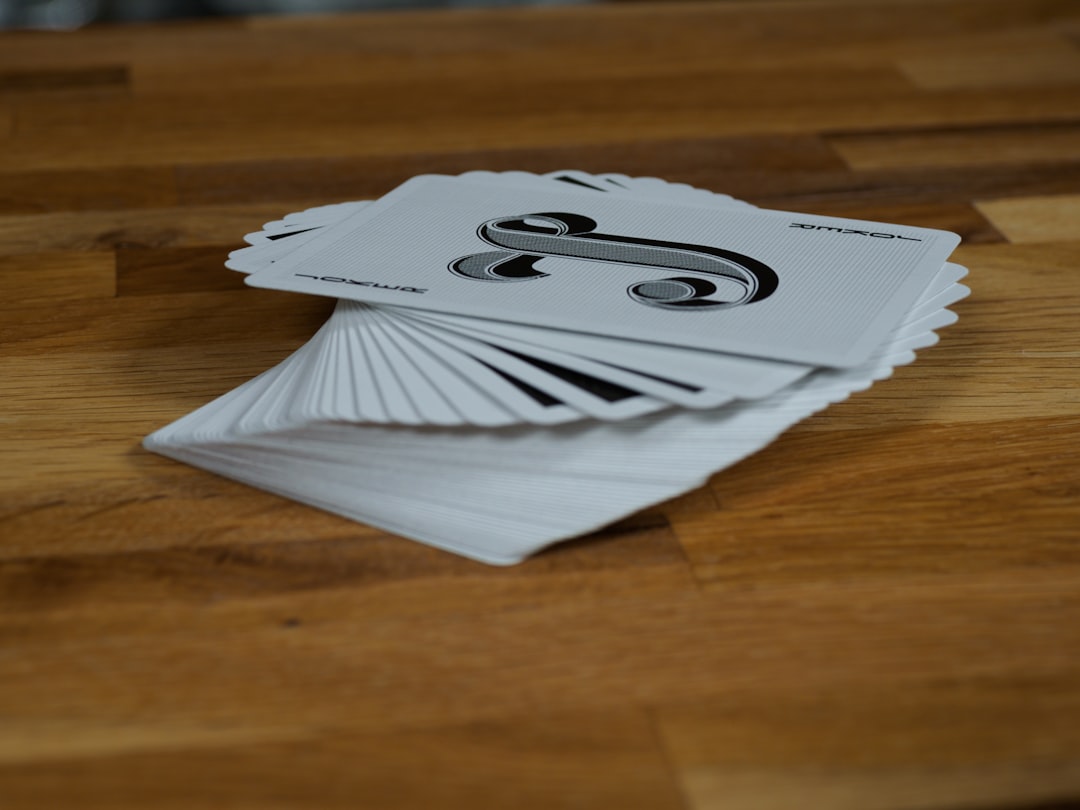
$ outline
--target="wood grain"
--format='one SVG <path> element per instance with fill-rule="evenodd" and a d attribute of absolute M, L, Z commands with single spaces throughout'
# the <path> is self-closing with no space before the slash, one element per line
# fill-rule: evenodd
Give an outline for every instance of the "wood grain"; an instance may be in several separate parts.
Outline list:
<path fill-rule="evenodd" d="M 1077 807 L 1080 802 L 1080 15 L 1073 0 L 739 0 L 721 3 L 614 3 L 579 7 L 245 19 L 0 34 L 0 800 L 6 808 L 525 807 L 924 810 Z M 306 341 L 330 313 L 330 301 L 245 287 L 221 262 L 260 223 L 312 205 L 379 196 L 416 173 L 565 168 L 668 178 L 728 193 L 768 207 L 956 230 L 973 292 L 939 342 L 891 378 L 812 418 L 698 490 L 507 569 L 490 568 L 144 453 L 141 437 L 270 367 Z"/>

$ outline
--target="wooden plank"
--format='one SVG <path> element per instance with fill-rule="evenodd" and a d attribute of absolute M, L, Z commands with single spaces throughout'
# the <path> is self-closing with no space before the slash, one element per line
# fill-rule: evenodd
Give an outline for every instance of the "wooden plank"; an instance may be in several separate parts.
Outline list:
<path fill-rule="evenodd" d="M 340 93 L 280 93 L 271 106 L 249 97 L 219 98 L 211 104 L 180 97 L 156 104 L 154 109 L 100 104 L 89 110 L 70 105 L 24 109 L 17 134 L 0 160 L 0 168 L 52 169 L 185 163 L 206 164 L 222 160 L 290 158 L 296 154 L 299 142 L 317 143 L 325 156 L 394 155 L 418 151 L 469 151 L 477 149 L 536 148 L 553 141 L 592 144 L 631 143 L 646 139 L 682 139 L 758 133 L 775 134 L 806 132 L 812 122 L 826 130 L 861 131 L 904 126 L 976 125 L 1079 120 L 1080 114 L 1072 89 L 942 92 L 926 97 L 882 91 L 880 79 L 864 74 L 843 80 L 850 98 L 836 98 L 832 79 L 819 74 L 819 81 L 800 92 L 784 82 L 767 91 L 761 81 L 730 82 L 714 76 L 680 84 L 682 92 L 672 93 L 667 82 L 653 82 L 652 96 L 641 97 L 638 81 L 604 91 L 626 100 L 616 108 L 594 103 L 596 91 L 579 85 L 516 93 L 531 109 L 513 110 L 480 97 L 446 105 L 448 87 L 395 93 L 382 104 L 342 105 Z M 189 105 L 206 111 L 205 119 L 180 125 L 175 110 Z M 461 129 L 477 118 L 485 118 L 485 126 L 466 136 Z M 92 140 L 95 148 L 79 148 L 88 142 L 72 138 L 77 128 Z"/>
<path fill-rule="evenodd" d="M 125 298 L 44 304 L 29 302 L 6 313 L 0 328 L 0 337 L 13 348 L 3 359 L 17 363 L 31 363 L 40 355 L 53 352 L 62 357 L 117 355 L 129 350 L 134 342 L 148 352 L 171 352 L 193 346 L 192 362 L 198 363 L 198 354 L 224 340 L 245 346 L 245 353 L 270 345 L 279 350 L 295 341 L 308 339 L 328 316 L 333 306 L 333 299 L 247 288 L 206 293 L 195 291 L 180 297 Z M 169 323 L 183 326 L 182 340 L 167 328 Z M 237 318 L 237 312 L 250 313 L 251 320 Z M 223 268 L 219 271 L 231 279 L 235 272 Z M 218 369 L 231 377 L 234 372 L 226 366 Z M 242 362 L 246 354 L 236 353 L 235 358 Z M 155 323 L 166 328 L 147 329 Z"/>
<path fill-rule="evenodd" d="M 127 168 L 102 170 L 20 171 L 16 170 L 4 172 L 0 190 L 0 215 L 43 213 L 73 210 L 97 209 L 101 210 L 176 206 L 173 171 L 171 167 L 125 167 Z"/>
<path fill-rule="evenodd" d="M 254 204 L 241 206 L 213 206 L 132 210 L 73 211 L 31 215 L 0 216 L 0 255 L 17 255 L 44 251 L 109 250 L 126 247 L 131 248 L 199 247 L 226 245 L 236 248 L 245 246 L 242 240 L 243 233 L 260 229 L 263 222 L 278 218 L 289 210 L 288 204 Z"/>
<path fill-rule="evenodd" d="M 569 41 L 588 47 L 598 36 L 626 42 L 634 53 L 639 43 L 656 43 L 686 36 L 704 45 L 719 36 L 729 40 L 772 40 L 778 42 L 777 56 L 790 48 L 802 51 L 816 47 L 856 46 L 925 48 L 938 37 L 979 35 L 1077 20 L 1078 12 L 1071 0 L 1033 0 L 1022 5 L 1006 0 L 878 0 L 872 9 L 858 0 L 841 0 L 827 3 L 756 2 L 752 4 L 642 3 L 591 9 L 517 9 L 470 19 L 450 12 L 411 15 L 397 20 L 384 13 L 336 20 L 314 17 L 296 20 L 267 17 L 248 20 L 247 28 L 257 32 L 278 31 L 297 38 L 321 31 L 348 31 L 350 37 L 376 36 L 392 42 L 424 38 L 425 33 L 448 49 L 475 50 L 496 42 L 489 34 L 509 26 L 521 29 L 525 44 L 536 41 Z M 567 20 L 603 19 L 603 24 L 567 26 Z M 918 32 L 901 24 L 919 20 Z M 458 37 L 445 36 L 452 30 Z"/>
<path fill-rule="evenodd" d="M 233 498 L 228 511 L 256 517 L 259 499 L 277 501 L 260 508 L 266 516 L 258 532 L 245 532 L 235 520 L 231 531 L 209 514 L 200 533 L 176 534 L 168 546 L 145 530 L 152 524 L 138 517 L 134 499 L 114 505 L 127 516 L 104 516 L 104 510 L 70 498 L 68 507 L 84 507 L 81 521 L 88 526 L 78 545 L 69 542 L 67 549 L 24 547 L 20 556 L 7 556 L 0 566 L 0 579 L 4 584 L 3 604 L 10 615 L 60 616 L 101 599 L 107 604 L 124 595 L 114 606 L 163 604 L 196 609 L 220 598 L 290 600 L 323 590 L 344 591 L 376 589 L 385 595 L 385 610 L 421 615 L 435 609 L 457 612 L 533 594 L 567 597 L 587 578 L 596 584 L 595 596 L 628 596 L 636 589 L 673 591 L 691 584 L 688 562 L 664 521 L 628 520 L 587 542 L 569 543 L 538 556 L 530 568 L 496 569 L 334 517 L 316 513 L 296 518 L 288 513 L 307 509 L 248 489 L 257 497 Z M 186 481 L 187 507 L 225 512 L 214 502 L 230 496 L 209 476 L 205 482 Z M 87 543 L 98 527 L 107 522 L 124 535 L 122 542 Z M 409 604 L 409 588 L 430 589 L 434 604 Z M 293 626 L 284 616 L 282 626 Z"/>
<path fill-rule="evenodd" d="M 1080 126 L 1072 124 L 1055 125 L 1048 124 L 1026 127 L 1000 127 L 920 132 L 897 132 L 839 135 L 829 137 L 829 144 L 838 151 L 848 165 L 857 170 L 891 169 L 913 167 L 999 166 L 1013 164 L 1028 166 L 1034 164 L 1080 162 Z"/>
<path fill-rule="evenodd" d="M 751 704 L 732 698 L 672 706 L 658 713 L 665 746 L 678 768 L 692 808 L 777 808 L 804 805 L 855 810 L 869 808 L 975 806 L 1068 807 L 1080 793 L 1080 767 L 1073 754 L 1078 743 L 1076 718 L 1080 715 L 1080 698 L 1073 682 L 1061 677 L 1040 677 L 1037 695 L 1020 683 L 988 679 L 963 686 L 949 682 L 904 685 L 892 692 L 884 708 L 881 693 L 871 688 L 834 693 L 809 690 L 784 695 L 771 704 Z M 996 719 L 991 729 L 984 722 L 988 713 Z"/>
<path fill-rule="evenodd" d="M 200 747 L 217 731 L 224 747 L 245 729 L 253 737 L 349 729 L 374 734 L 506 721 L 542 710 L 550 715 L 608 711 L 641 703 L 657 706 L 732 697 L 759 707 L 791 694 L 831 691 L 839 696 L 854 684 L 871 685 L 879 695 L 946 680 L 1008 684 L 1036 692 L 1045 682 L 1076 686 L 1079 566 L 989 570 L 978 578 L 946 573 L 935 581 L 912 577 L 889 586 L 851 582 L 824 588 L 810 580 L 800 586 L 691 593 L 669 576 L 644 568 L 621 572 L 622 587 L 582 590 L 582 579 L 533 576 L 488 569 L 476 577 L 433 577 L 247 598 L 212 598 L 190 605 L 148 600 L 125 604 L 122 591 L 80 606 L 76 592 L 58 584 L 58 594 L 77 597 L 67 610 L 10 612 L 0 619 L 6 643 L 19 645 L 20 657 L 4 661 L 6 716 L 0 750 L 12 764 L 118 753 L 133 747 L 154 750 L 201 732 Z M 1076 719 L 1076 705 L 1059 702 L 1063 720 Z M 1026 726 L 1016 736 L 1031 746 Z M 926 755 L 942 757 L 948 749 L 938 747 Z M 142 576 L 158 577 L 152 565 Z"/>
<path fill-rule="evenodd" d="M 5 393 L 7 419 L 0 440 L 7 461 L 0 470 L 5 511 L 25 517 L 28 531 L 46 518 L 32 510 L 47 507 L 67 516 L 35 540 L 42 548 L 93 532 L 93 523 L 80 523 L 84 516 L 100 509 L 109 498 L 140 503 L 155 498 L 192 472 L 181 466 L 144 453 L 136 447 L 141 437 L 275 364 L 304 342 L 327 317 L 332 304 L 324 299 L 243 290 L 232 292 L 188 293 L 174 300 L 152 295 L 93 301 L 28 303 L 5 311 L 0 336 L 7 346 L 0 365 L 10 381 Z M 152 535 L 157 518 L 150 510 L 137 520 L 138 505 L 113 516 L 123 529 L 112 539 L 108 525 L 99 534 L 109 544 L 140 533 Z M 225 514 L 218 502 L 198 507 L 208 516 Z M 21 530 L 9 523 L 4 537 L 15 546 Z M 225 491 L 239 494 L 241 509 L 248 494 L 244 488 L 229 484 Z M 261 320 L 262 328 L 237 315 L 238 311 Z M 189 506 L 177 504 L 173 517 L 181 516 Z M 213 495 L 202 491 L 188 505 Z"/>
<path fill-rule="evenodd" d="M 680 8 L 687 24 L 675 25 L 648 7 L 512 9 L 481 19 L 449 12 L 408 15 L 367 14 L 332 24 L 320 19 L 290 20 L 284 27 L 271 18 L 251 21 L 241 31 L 193 31 L 188 35 L 144 39 L 134 53 L 136 91 L 148 95 L 172 92 L 211 76 L 216 87 L 252 90 L 335 86 L 343 90 L 383 84 L 408 85 L 438 77 L 462 79 L 482 73 L 495 61 L 509 74 L 542 74 L 551 79 L 565 79 L 584 73 L 611 78 L 659 75 L 677 76 L 714 69 L 742 72 L 888 67 L 898 60 L 958 51 L 1034 53 L 1052 37 L 1029 26 L 1075 11 L 1066 3 L 1006 4 L 1000 2 L 950 3 L 946 14 L 940 2 L 884 4 L 894 13 L 921 18 L 919 39 L 898 37 L 895 25 L 887 15 L 865 13 L 852 3 L 819 4 L 808 8 L 761 3 L 739 7 L 717 4 Z M 187 56 L 196 41 L 202 58 L 194 65 Z M 619 58 L 628 51 L 649 57 L 633 60 Z M 303 71 L 292 67 L 297 58 L 303 58 Z"/>
<path fill-rule="evenodd" d="M 999 13 L 976 30 L 928 29 L 919 40 L 898 38 L 880 17 L 819 5 L 813 8 L 814 23 L 797 29 L 768 2 L 737 9 L 744 19 L 757 23 L 733 25 L 724 4 L 697 7 L 693 23 L 673 28 L 660 17 L 650 20 L 657 30 L 648 30 L 637 17 L 627 17 L 610 7 L 595 10 L 596 17 L 584 17 L 581 9 L 507 12 L 480 22 L 452 14 L 410 19 L 408 25 L 386 25 L 382 15 L 372 14 L 347 22 L 348 38 L 331 25 L 292 23 L 287 30 L 259 23 L 242 32 L 199 35 L 200 61 L 194 64 L 187 58 L 193 39 L 184 36 L 150 42 L 134 57 L 136 93 L 147 96 L 181 91 L 194 81 L 211 80 L 217 89 L 258 94 L 290 89 L 335 87 L 343 95 L 391 86 L 401 90 L 438 79 L 464 83 L 496 62 L 510 76 L 543 76 L 549 81 L 567 81 L 585 74 L 615 80 L 646 80 L 660 75 L 675 83 L 687 75 L 724 71 L 737 83 L 781 69 L 801 75 L 793 86 L 811 88 L 815 72 L 843 70 L 879 71 L 959 52 L 1005 55 L 1018 62 L 1016 55 L 1043 54 L 1048 42 L 1061 46 L 1062 38 L 1024 27 L 1033 21 L 1026 15 L 1018 19 L 982 2 L 985 14 Z M 937 19 L 948 19 L 930 4 L 902 4 L 912 16 L 923 10 Z M 636 61 L 619 58 L 629 49 L 644 56 Z M 675 50 L 657 42 L 679 42 Z M 303 71 L 293 67 L 297 59 L 303 60 Z"/>
<path fill-rule="evenodd" d="M 492 171 L 527 170 L 540 173 L 572 167 L 599 173 L 617 172 L 635 176 L 658 176 L 731 195 L 771 208 L 922 224 L 960 231 L 966 240 L 997 241 L 1004 239 L 972 205 L 969 199 L 1070 191 L 1080 180 L 1080 163 L 851 171 L 816 137 L 796 135 L 666 140 L 597 146 L 577 145 L 544 148 L 422 153 L 407 156 L 237 162 L 179 167 L 176 175 L 182 202 L 199 205 L 281 199 L 277 214 L 325 203 L 378 197 L 415 174 L 432 173 L 455 174 L 478 168 Z"/>
<path fill-rule="evenodd" d="M 1065 240 L 1080 241 L 1080 195 L 1061 195 L 1049 197 L 1029 197 L 1001 200 L 986 200 L 976 203 L 979 209 L 1013 243 L 1044 243 Z"/>
<path fill-rule="evenodd" d="M 1053 453 L 1050 448 L 1068 446 L 1080 420 L 1074 417 L 973 424 L 966 428 L 914 427 L 819 432 L 797 429 L 766 450 L 712 480 L 724 519 L 719 532 L 713 515 L 672 516 L 672 524 L 701 582 L 722 589 L 814 581 L 825 584 L 859 581 L 862 585 L 965 574 L 977 577 L 1007 568 L 1080 565 L 1080 552 L 1075 548 L 1076 526 L 1070 519 L 1072 494 L 1080 484 L 1076 452 Z"/>
<path fill-rule="evenodd" d="M 828 130 L 861 131 L 903 126 L 974 125 L 1079 120 L 1073 90 L 939 92 L 929 97 L 880 95 L 880 82 L 864 74 L 854 83 L 864 83 L 863 96 L 846 99 L 815 98 L 823 93 L 788 91 L 786 100 L 770 96 L 756 82 L 727 82 L 713 77 L 697 87 L 729 87 L 728 94 L 692 92 L 693 82 L 673 99 L 665 83 L 655 83 L 652 103 L 614 109 L 590 103 L 586 87 L 566 87 L 565 93 L 549 92 L 544 101 L 524 93 L 533 110 L 477 109 L 464 101 L 439 109 L 439 98 L 447 98 L 447 88 L 433 89 L 409 102 L 408 94 L 393 94 L 393 105 L 356 105 L 346 112 L 339 95 L 298 94 L 303 103 L 290 104 L 280 95 L 272 107 L 249 99 L 220 100 L 221 114 L 211 111 L 198 124 L 170 122 L 170 110 L 196 103 L 179 97 L 136 119 L 124 108 L 61 111 L 67 122 L 49 119 L 59 109 L 23 113 L 27 120 L 0 160 L 0 168 L 50 169 L 183 163 L 206 164 L 222 160 L 290 158 L 296 154 L 299 142 L 317 143 L 325 156 L 394 155 L 418 151 L 469 151 L 477 149 L 538 148 L 547 143 L 569 141 L 591 145 L 732 135 L 800 133 L 816 125 Z M 70 133 L 76 126 L 70 117 L 86 114 L 86 134 L 113 137 L 95 142 L 95 149 L 78 149 Z M 485 127 L 465 136 L 462 129 L 478 117 L 485 118 Z M 636 82 L 623 88 L 630 98 L 638 99 Z M 829 78 L 810 88 L 828 88 Z M 872 99 L 873 115 L 866 114 Z"/>
<path fill-rule="evenodd" d="M 20 106 L 17 136 L 0 159 L 0 167 L 29 169 L 152 164 L 154 159 L 180 163 L 201 163 L 240 158 L 269 159 L 293 156 L 298 143 L 310 138 L 326 156 L 394 154 L 422 149 L 458 150 L 480 146 L 534 146 L 547 141 L 570 123 L 598 128 L 586 142 L 627 142 L 633 134 L 671 137 L 746 133 L 748 123 L 767 132 L 791 132 L 812 109 L 834 109 L 838 121 L 865 120 L 865 98 L 871 97 L 901 105 L 911 94 L 907 82 L 890 69 L 858 72 L 835 69 L 807 73 L 804 87 L 793 87 L 782 72 L 759 72 L 745 77 L 711 71 L 684 76 L 674 84 L 666 76 L 624 79 L 572 79 L 554 83 L 532 73 L 516 78 L 512 91 L 494 98 L 481 85 L 461 87 L 441 78 L 397 87 L 373 100 L 348 102 L 336 88 L 283 90 L 275 94 L 273 105 L 248 92 L 199 93 L 197 98 L 180 94 L 112 102 L 54 104 L 28 101 Z M 486 126 L 463 140 L 458 128 L 463 121 L 483 119 Z M 1012 101 L 1034 111 L 1045 101 L 1029 93 Z M 746 122 L 730 114 L 731 106 L 745 108 Z M 94 147 L 81 149 L 72 137 L 76 133 Z M 999 106 L 1005 101 L 994 96 L 985 100 Z M 620 136 L 620 125 L 634 127 Z"/>
<path fill-rule="evenodd" d="M 0 256 L 0 310 L 23 306 L 28 303 L 53 303 L 69 300 L 112 298 L 116 293 L 116 271 L 114 256 L 108 252 L 88 253 L 73 251 L 69 252 L 49 252 L 11 256 Z"/>
<path fill-rule="evenodd" d="M 135 247 L 119 247 L 116 253 L 117 294 L 122 296 L 137 295 L 149 295 L 245 289 L 244 274 L 225 270 L 221 264 L 234 245 L 153 248 Z"/>
<path fill-rule="evenodd" d="M 476 808 L 555 808 L 612 807 L 660 810 L 685 806 L 656 742 L 651 725 L 642 712 L 617 710 L 569 715 L 524 716 L 512 720 L 379 735 L 338 732 L 322 736 L 317 744 L 306 738 L 258 739 L 224 750 L 195 745 L 187 749 L 136 753 L 104 759 L 77 759 L 65 762 L 0 768 L 0 784 L 9 808 L 37 807 L 64 800 L 74 788 L 87 808 L 184 807 L 205 803 L 222 808 L 282 806 L 283 797 L 294 807 L 310 802 L 326 808 L 355 808 L 359 796 L 366 806 L 386 808 L 465 806 Z M 277 767 L 281 761 L 291 762 L 291 768 Z"/>
<path fill-rule="evenodd" d="M 129 83 L 128 67 L 123 64 L 109 64 L 105 65 L 62 69 L 48 69 L 13 71 L 9 70 L 0 71 L 0 95 L 60 92 L 103 89 L 125 89 Z"/>
<path fill-rule="evenodd" d="M 820 137 L 811 135 L 755 135 L 751 137 L 723 137 L 597 145 L 574 144 L 515 149 L 505 147 L 457 152 L 423 152 L 392 156 L 368 156 L 304 158 L 295 157 L 266 161 L 249 160 L 177 167 L 177 189 L 183 203 L 201 205 L 274 199 L 307 200 L 314 204 L 380 196 L 413 175 L 429 173 L 456 174 L 480 168 L 491 171 L 525 170 L 541 173 L 571 168 L 600 173 L 617 172 L 634 176 L 658 176 L 724 192 L 729 191 L 728 176 L 739 177 L 738 193 L 753 196 L 750 178 L 755 180 L 757 193 L 783 183 L 820 182 L 822 177 L 849 176 L 844 164 Z"/>
<path fill-rule="evenodd" d="M 987 167 L 912 168 L 872 171 L 797 174 L 786 180 L 782 175 L 772 176 L 763 173 L 757 190 L 752 187 L 753 173 L 724 172 L 722 188 L 730 189 L 733 194 L 767 207 L 811 211 L 817 206 L 852 206 L 863 205 L 909 211 L 914 208 L 931 209 L 958 205 L 971 210 L 974 200 L 1045 194 L 1067 194 L 1073 189 L 1080 174 L 1080 165 L 1074 162 L 1046 165 L 1010 165 Z"/>
<path fill-rule="evenodd" d="M 69 32 L 50 30 L 16 30 L 5 33 L 3 51 L 0 55 L 0 71 L 13 73 L 63 73 L 74 74 L 80 71 L 99 70 L 104 66 L 125 65 L 129 63 L 136 29 L 119 26 L 98 26 L 81 32 L 74 47 Z"/>
<path fill-rule="evenodd" d="M 1080 50 L 1062 37 L 1047 32 L 1027 37 L 1019 46 L 1013 45 L 983 50 L 952 51 L 945 49 L 935 54 L 900 60 L 899 67 L 919 86 L 931 90 L 956 89 L 962 88 L 1043 87 L 1050 85 L 1076 86 L 1080 81 Z"/>

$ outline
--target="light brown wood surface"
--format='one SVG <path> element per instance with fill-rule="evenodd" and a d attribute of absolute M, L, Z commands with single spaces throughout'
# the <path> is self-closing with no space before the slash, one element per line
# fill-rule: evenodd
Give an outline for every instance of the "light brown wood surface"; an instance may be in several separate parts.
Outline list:
<path fill-rule="evenodd" d="M 831 808 L 1080 808 L 1080 5 L 1070 0 L 807 0 L 240 20 L 0 35 L 0 808 Z M 561 168 L 657 176 L 733 194 L 762 206 L 952 229 L 965 237 L 954 258 L 971 268 L 972 296 L 956 307 L 961 319 L 910 368 L 800 425 L 704 488 L 506 570 L 484 567 L 143 452 L 141 437 L 271 366 L 307 339 L 330 312 L 327 300 L 246 288 L 221 262 L 246 231 L 304 206 L 378 196 L 416 173 Z"/>

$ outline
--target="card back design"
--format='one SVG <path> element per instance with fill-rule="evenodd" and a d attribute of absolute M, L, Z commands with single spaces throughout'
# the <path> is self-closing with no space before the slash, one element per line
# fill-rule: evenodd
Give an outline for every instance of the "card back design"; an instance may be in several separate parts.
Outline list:
<path fill-rule="evenodd" d="M 690 272 L 693 276 L 672 276 L 633 282 L 625 289 L 630 298 L 640 304 L 667 309 L 692 309 L 732 307 L 764 300 L 778 287 L 778 275 L 765 263 L 744 254 L 705 245 L 665 241 L 597 232 L 598 223 L 592 218 L 576 213 L 548 212 L 495 218 L 484 222 L 476 231 L 480 239 L 503 250 L 466 255 L 449 263 L 449 270 L 460 277 L 489 282 L 517 282 L 544 278 L 550 275 L 535 266 L 545 256 L 614 264 L 631 268 L 647 267 L 656 270 Z"/>

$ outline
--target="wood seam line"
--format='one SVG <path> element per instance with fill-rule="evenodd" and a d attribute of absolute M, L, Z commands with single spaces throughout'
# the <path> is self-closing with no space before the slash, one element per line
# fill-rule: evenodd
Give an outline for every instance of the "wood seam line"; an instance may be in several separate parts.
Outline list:
<path fill-rule="evenodd" d="M 656 707 L 646 705 L 641 708 L 645 714 L 656 746 L 669 773 L 676 790 L 680 798 L 684 810 L 695 810 L 695 806 L 687 789 L 683 776 L 683 771 L 676 761 L 668 744 L 666 737 L 663 732 Z"/>
<path fill-rule="evenodd" d="M 672 533 L 687 563 L 697 593 L 702 596 L 706 594 L 709 583 L 700 573 L 698 565 L 693 560 L 682 535 L 677 527 L 678 521 L 669 521 Z M 723 510 L 718 501 L 716 510 L 712 514 L 722 518 Z M 711 490 L 711 482 L 703 485 Z"/>
<path fill-rule="evenodd" d="M 675 527 L 675 523 L 669 515 L 664 511 L 663 518 L 667 529 L 679 550 L 679 553 L 694 586 L 695 592 L 701 596 L 704 592 L 704 587 L 696 572 L 696 567 L 689 554 L 687 549 Z M 709 484 L 707 480 L 699 489 L 704 488 L 709 490 Z"/>

